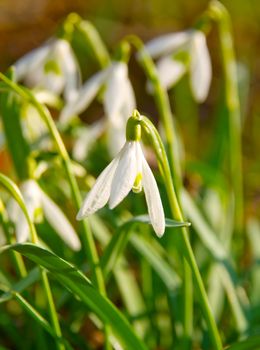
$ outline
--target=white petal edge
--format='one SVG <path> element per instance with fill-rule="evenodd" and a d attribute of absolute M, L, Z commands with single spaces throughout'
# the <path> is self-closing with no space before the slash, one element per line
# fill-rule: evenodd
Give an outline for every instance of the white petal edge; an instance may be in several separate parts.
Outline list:
<path fill-rule="evenodd" d="M 83 127 L 80 129 L 72 151 L 73 158 L 80 162 L 84 160 L 87 156 L 89 151 L 92 146 L 104 131 L 105 127 L 105 125 L 104 118 L 101 119 L 92 124 L 87 127 Z"/>
<path fill-rule="evenodd" d="M 165 229 L 165 217 L 159 191 L 153 174 L 147 162 L 143 156 L 142 168 L 143 170 L 143 176 L 142 181 L 146 200 L 148 209 L 148 213 L 151 221 L 151 223 L 157 236 L 161 238 L 164 233 Z"/>
<path fill-rule="evenodd" d="M 155 59 L 163 55 L 167 55 L 182 47 L 188 43 L 191 37 L 191 35 L 192 31 L 185 31 L 174 33 L 166 34 L 153 39 L 145 44 L 145 50 Z"/>
<path fill-rule="evenodd" d="M 106 167 L 98 177 L 94 185 L 87 195 L 83 202 L 82 206 L 80 210 L 77 215 L 77 220 L 81 220 L 86 217 L 94 213 L 99 209 L 103 207 L 108 201 L 110 194 L 112 181 L 121 155 L 121 151 L 116 158 Z"/>
<path fill-rule="evenodd" d="M 16 61 L 15 65 L 14 63 L 15 69 L 15 75 L 16 81 L 19 81 L 24 79 L 26 75 L 35 70 L 37 67 L 42 65 L 45 59 L 46 59 L 50 52 L 51 48 L 50 44 L 46 44 L 41 47 L 37 48 L 33 50 Z"/>
<path fill-rule="evenodd" d="M 39 188 L 43 211 L 44 211 L 44 215 L 47 220 L 61 238 L 72 250 L 77 251 L 81 249 L 81 244 L 79 239 L 74 229 L 65 215 L 51 198 L 46 194 L 45 194 L 43 190 Z"/>
<path fill-rule="evenodd" d="M 186 71 L 186 67 L 182 62 L 175 60 L 171 57 L 170 56 L 166 56 L 159 60 L 157 64 L 157 68 L 159 77 L 161 83 L 164 88 L 168 89 L 175 85 L 182 77 L 185 73 Z"/>
<path fill-rule="evenodd" d="M 39 194 L 38 188 L 36 182 L 33 180 L 27 180 L 20 185 L 21 192 L 30 218 L 33 222 L 34 220 L 35 210 L 40 207 Z M 17 209 L 17 217 L 15 218 L 15 222 L 16 234 L 17 242 L 20 243 L 24 242 L 28 239 L 30 235 L 29 226 L 26 219 L 24 213 L 19 206 Z"/>
<path fill-rule="evenodd" d="M 59 121 L 61 125 L 66 125 L 74 115 L 77 115 L 84 111 L 90 104 L 93 100 L 97 94 L 102 85 L 106 79 L 108 74 L 108 69 L 106 69 L 97 73 L 93 76 L 86 82 L 84 84 L 78 92 L 78 96 L 67 104 L 65 106 L 61 112 L 60 116 Z"/>
<path fill-rule="evenodd" d="M 113 116 L 118 114 L 122 105 L 124 102 L 126 94 L 126 86 L 125 81 L 129 78 L 127 77 L 128 69 L 127 65 L 123 62 L 115 62 L 111 67 L 108 80 L 106 86 L 104 97 L 104 107 L 106 115 L 110 118 L 113 118 Z"/>
<path fill-rule="evenodd" d="M 124 116 L 120 115 L 116 115 L 113 121 L 108 120 L 107 127 L 107 134 L 108 146 L 109 154 L 113 157 L 121 150 L 124 145 L 126 141 L 125 133 L 126 123 Z M 128 117 L 129 119 L 129 114 Z"/>
<path fill-rule="evenodd" d="M 15 232 L 16 240 L 18 243 L 22 243 L 28 240 L 30 233 L 28 224 L 23 212 L 17 202 L 12 198 L 8 201 L 7 206 L 7 210 L 9 218 L 14 222 L 15 226 Z M 30 217 L 33 218 L 33 216 L 31 213 Z"/>
<path fill-rule="evenodd" d="M 134 141 L 129 141 L 131 142 L 126 142 L 121 152 L 121 156 L 120 157 L 118 166 L 114 175 L 111 188 L 111 192 L 109 202 L 109 208 L 112 209 L 120 203 L 126 196 L 129 193 L 133 186 L 137 173 L 136 146 L 138 142 Z"/>
<path fill-rule="evenodd" d="M 80 70 L 79 65 L 72 49 L 69 43 L 65 40 L 61 39 L 57 41 L 57 48 L 58 54 L 61 64 L 63 74 L 65 78 L 64 95 L 66 101 L 69 102 L 75 99 L 78 91 L 80 87 L 81 79 Z"/>
<path fill-rule="evenodd" d="M 197 102 L 204 102 L 208 94 L 212 76 L 212 69 L 210 57 L 207 46 L 205 34 L 197 30 L 192 41 L 190 50 L 191 60 L 190 72 L 191 78 L 191 87 L 194 97 Z"/>

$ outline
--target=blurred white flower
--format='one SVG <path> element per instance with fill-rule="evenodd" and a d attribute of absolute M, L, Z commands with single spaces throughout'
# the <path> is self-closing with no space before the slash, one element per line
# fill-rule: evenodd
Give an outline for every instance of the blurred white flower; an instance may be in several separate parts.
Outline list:
<path fill-rule="evenodd" d="M 124 146 L 118 154 L 99 176 L 96 181 L 93 187 L 87 195 L 77 216 L 77 219 L 80 220 L 92 214 L 105 205 L 109 200 L 109 206 L 111 210 L 120 203 L 132 189 L 137 192 L 141 191 L 143 185 L 149 216 L 153 227 L 156 233 L 160 238 L 163 234 L 165 229 L 165 221 L 164 212 L 158 188 L 155 179 L 142 151 L 141 146 L 139 141 L 126 141 Z"/>
<path fill-rule="evenodd" d="M 187 71 L 190 75 L 191 90 L 194 97 L 197 102 L 203 102 L 206 98 L 208 94 L 212 76 L 212 70 L 210 57 L 207 46 L 205 34 L 198 30 L 190 30 L 188 31 L 163 35 L 148 42 L 145 46 L 146 51 L 155 59 L 158 59 L 157 66 L 159 77 L 163 86 L 168 89 L 176 84 Z"/>
<path fill-rule="evenodd" d="M 84 83 L 75 99 L 68 103 L 61 112 L 60 118 L 60 122 L 62 125 L 66 125 L 72 117 L 81 113 L 89 106 L 103 86 L 105 86 L 103 101 L 104 109 L 107 120 L 108 131 L 109 147 L 111 154 L 114 155 L 121 149 L 125 141 L 125 127 L 128 119 L 136 105 L 134 93 L 131 83 L 128 77 L 128 67 L 126 63 L 122 62 L 113 62 L 109 67 L 96 74 Z"/>
<path fill-rule="evenodd" d="M 29 214 L 32 221 L 37 221 L 37 214 L 41 208 L 46 219 L 65 243 L 72 249 L 76 251 L 81 248 L 81 244 L 77 235 L 71 224 L 60 209 L 39 186 L 36 181 L 31 179 L 23 182 L 20 188 L 22 194 Z M 17 242 L 25 242 L 29 237 L 29 228 L 25 217 L 17 202 L 12 199 L 7 208 L 9 214 L 11 219 L 15 224 L 15 229 L 17 240 Z"/>
<path fill-rule="evenodd" d="M 82 126 L 78 129 L 77 133 L 77 137 L 72 151 L 73 157 L 74 159 L 78 161 L 82 161 L 87 157 L 88 153 L 92 146 L 95 142 L 98 137 L 103 133 L 105 125 L 103 119 L 97 121 L 93 123 L 89 126 Z"/>
<path fill-rule="evenodd" d="M 68 101 L 74 99 L 80 86 L 80 81 L 81 81 L 78 63 L 69 43 L 63 39 L 54 39 L 49 41 L 39 48 L 33 50 L 21 58 L 14 64 L 16 71 L 16 81 L 24 81 L 27 86 L 34 88 L 34 87 L 50 91 L 59 96 L 63 91 L 65 100 Z"/>

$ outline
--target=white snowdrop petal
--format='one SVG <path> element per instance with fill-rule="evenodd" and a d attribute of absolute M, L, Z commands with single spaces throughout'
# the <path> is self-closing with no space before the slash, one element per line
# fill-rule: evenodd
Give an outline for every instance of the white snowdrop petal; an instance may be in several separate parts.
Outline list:
<path fill-rule="evenodd" d="M 18 243 L 22 243 L 28 240 L 30 236 L 30 232 L 28 223 L 22 210 L 19 210 L 19 211 L 18 215 L 16 219 L 15 226 L 16 239 Z M 33 208 L 31 208 L 28 206 L 27 205 L 27 209 L 30 214 L 31 221 L 33 218 Z"/>
<path fill-rule="evenodd" d="M 77 235 L 74 229 L 64 214 L 51 198 L 46 195 L 40 188 L 40 193 L 43 211 L 45 216 L 47 220 L 61 238 L 70 248 L 76 251 L 80 250 L 81 244 Z"/>
<path fill-rule="evenodd" d="M 126 94 L 126 86 L 125 81 L 128 79 L 127 76 L 128 69 L 126 64 L 123 62 L 117 62 L 112 65 L 109 75 L 104 96 L 104 107 L 106 115 L 110 118 L 114 118 L 114 115 L 118 115 L 119 110 L 124 102 Z"/>
<path fill-rule="evenodd" d="M 125 120 L 127 121 L 128 119 L 131 115 L 133 111 L 136 107 L 136 100 L 133 88 L 131 82 L 128 77 L 127 78 L 124 83 L 125 85 L 125 94 L 123 110 L 122 112 L 124 113 L 126 117 Z"/>
<path fill-rule="evenodd" d="M 117 167 L 119 162 L 120 154 L 102 171 L 102 172 L 97 179 L 94 185 L 87 195 L 83 202 L 82 206 L 77 216 L 77 220 L 80 220 L 92 214 L 104 206 L 107 202 L 109 198 L 111 189 L 112 180 Z"/>
<path fill-rule="evenodd" d="M 17 219 L 19 212 L 19 208 L 20 208 L 17 202 L 12 198 L 7 202 L 7 206 L 6 207 L 8 215 L 11 220 L 11 221 L 15 222 Z"/>
<path fill-rule="evenodd" d="M 190 50 L 191 60 L 190 72 L 191 76 L 191 88 L 195 99 L 199 102 L 203 102 L 207 97 L 211 81 L 212 75 L 212 71 L 211 62 L 206 42 L 205 34 L 197 30 L 192 41 Z"/>
<path fill-rule="evenodd" d="M 16 80 L 17 81 L 23 80 L 26 75 L 35 70 L 41 65 L 42 65 L 45 59 L 46 59 L 50 52 L 51 47 L 47 43 L 43 46 L 35 49 L 30 52 L 22 57 L 14 64 L 15 68 L 15 72 Z"/>
<path fill-rule="evenodd" d="M 133 141 L 129 141 L 131 142 L 126 142 L 124 147 L 121 152 L 121 157 L 120 157 L 118 166 L 114 175 L 111 188 L 111 192 L 109 202 L 109 208 L 112 209 L 120 203 L 130 191 L 132 188 L 137 174 L 136 151 L 136 146 L 137 142 Z"/>
<path fill-rule="evenodd" d="M 155 179 L 151 170 L 147 162 L 143 156 L 142 170 L 143 168 L 143 176 L 142 180 L 146 201 L 147 203 L 149 216 L 154 230 L 158 237 L 160 237 L 164 234 L 165 228 L 165 219 L 164 212 L 161 200 L 160 195 Z"/>
<path fill-rule="evenodd" d="M 45 90 L 50 91 L 56 95 L 60 95 L 64 88 L 65 82 L 65 78 L 64 76 L 60 74 L 56 74 L 55 72 L 49 72 L 43 74 L 42 78 L 39 78 L 38 81 L 33 84 L 30 81 L 30 85 L 33 86 L 34 85 L 36 86 L 37 85 L 42 88 L 47 89 Z"/>
<path fill-rule="evenodd" d="M 175 60 L 171 57 L 169 56 L 165 56 L 167 57 L 164 57 L 158 61 L 157 66 L 158 73 L 161 83 L 164 88 L 168 89 L 175 85 L 181 78 L 185 73 L 186 71 L 186 67 L 182 62 Z"/>
<path fill-rule="evenodd" d="M 35 212 L 40 206 L 40 202 L 39 191 L 37 183 L 33 180 L 26 180 L 20 187 L 22 195 L 23 196 L 28 213 L 31 220 L 34 221 L 34 216 Z M 22 210 L 18 205 L 17 212 L 17 216 L 15 220 L 17 243 L 25 242 L 30 236 L 28 223 Z"/>
<path fill-rule="evenodd" d="M 148 53 L 155 59 L 161 56 L 162 55 L 167 55 L 187 44 L 191 37 L 191 31 L 182 31 L 182 32 L 166 34 L 158 37 L 152 40 L 145 44 L 145 48 Z"/>
<path fill-rule="evenodd" d="M 61 63 L 62 71 L 66 80 L 64 88 L 64 97 L 67 102 L 74 100 L 76 96 L 80 86 L 80 81 L 81 81 L 79 65 L 78 66 L 77 60 L 69 43 L 65 40 L 58 40 L 58 53 Z"/>
<path fill-rule="evenodd" d="M 124 118 L 120 117 L 120 115 L 116 115 L 118 116 L 115 116 L 115 121 L 108 121 L 107 133 L 108 145 L 109 152 L 112 157 L 113 157 L 121 150 L 124 145 L 126 141 L 125 132 L 126 122 Z"/>
<path fill-rule="evenodd" d="M 85 83 L 78 92 L 78 96 L 67 104 L 65 106 L 61 112 L 59 120 L 61 124 L 65 124 L 69 121 L 72 116 L 79 114 L 85 110 L 90 104 L 93 100 L 107 77 L 108 70 L 106 69 L 96 74 Z"/>
<path fill-rule="evenodd" d="M 103 132 L 105 127 L 104 119 L 101 119 L 91 125 L 87 127 L 83 127 L 80 129 L 72 151 L 73 157 L 75 159 L 78 161 L 83 161 L 87 156 L 90 149 L 97 139 Z"/>
<path fill-rule="evenodd" d="M 136 107 L 136 102 L 134 92 L 130 81 L 127 76 L 126 78 L 122 80 L 121 85 L 121 90 L 122 92 L 120 104 L 118 104 L 118 109 L 116 108 L 112 114 L 107 115 L 108 119 L 108 144 L 109 152 L 113 158 L 123 146 L 125 142 L 125 130 L 127 122 L 133 111 Z"/>

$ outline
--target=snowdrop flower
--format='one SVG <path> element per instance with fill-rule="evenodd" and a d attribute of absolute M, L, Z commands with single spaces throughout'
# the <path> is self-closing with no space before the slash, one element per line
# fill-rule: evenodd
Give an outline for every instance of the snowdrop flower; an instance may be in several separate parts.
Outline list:
<path fill-rule="evenodd" d="M 205 34 L 201 31 L 197 30 L 189 30 L 182 32 L 163 35 L 148 42 L 145 46 L 146 50 L 154 59 L 158 59 L 157 66 L 158 72 L 162 85 L 167 89 L 175 85 L 188 70 L 190 78 L 191 89 L 194 97 L 197 102 L 203 102 L 207 97 L 210 85 L 212 74 L 211 62 L 206 42 Z"/>
<path fill-rule="evenodd" d="M 109 202 L 109 208 L 112 209 L 115 207 L 124 199 L 131 189 L 135 192 L 140 192 L 143 187 L 148 208 L 148 211 L 152 226 L 159 237 L 163 235 L 165 228 L 165 221 L 164 212 L 158 188 L 155 179 L 142 151 L 140 143 L 140 136 L 136 137 L 129 134 L 125 143 L 122 149 L 107 167 L 103 171 L 99 176 L 91 190 L 87 195 L 77 216 L 77 219 L 80 220 L 92 214 Z"/>
<path fill-rule="evenodd" d="M 77 138 L 74 145 L 72 152 L 73 158 L 78 161 L 80 162 L 84 160 L 87 156 L 96 139 L 103 133 L 104 129 L 104 125 L 103 120 L 99 120 L 87 127 L 80 127 L 77 131 Z"/>
<path fill-rule="evenodd" d="M 80 73 L 77 61 L 69 43 L 63 39 L 53 39 L 42 46 L 32 51 L 21 58 L 15 63 L 16 75 L 16 81 L 23 81 L 30 87 L 35 87 L 48 90 L 59 96 L 63 92 L 66 101 L 70 101 L 75 98 L 80 85 Z"/>
<path fill-rule="evenodd" d="M 101 88 L 105 85 L 105 91 L 103 97 L 103 102 L 105 114 L 107 118 L 109 142 L 109 148 L 112 155 L 114 155 L 120 150 L 124 143 L 125 139 L 125 128 L 128 117 L 132 112 L 136 105 L 135 98 L 132 86 L 128 76 L 128 67 L 125 62 L 117 61 L 112 63 L 109 67 L 96 74 L 86 82 L 81 88 L 76 98 L 67 104 L 61 112 L 60 119 L 60 123 L 66 125 L 72 117 L 81 113 L 88 107 L 97 95 Z"/>
<path fill-rule="evenodd" d="M 43 212 L 46 219 L 67 245 L 72 249 L 76 251 L 80 249 L 81 245 L 78 237 L 72 226 L 58 206 L 53 202 L 34 180 L 30 179 L 23 182 L 20 188 L 31 220 L 36 221 L 37 219 L 37 212 L 42 209 Z M 25 217 L 22 211 L 16 201 L 12 200 L 7 209 L 11 219 L 15 224 L 15 230 L 18 242 L 25 242 L 29 237 L 29 228 Z"/>

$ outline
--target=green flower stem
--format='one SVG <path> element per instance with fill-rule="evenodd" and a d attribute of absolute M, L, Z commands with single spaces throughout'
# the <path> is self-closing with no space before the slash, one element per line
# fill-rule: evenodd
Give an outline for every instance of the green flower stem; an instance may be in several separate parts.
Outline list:
<path fill-rule="evenodd" d="M 7 221 L 7 217 L 6 213 L 4 209 L 4 206 L 0 198 L 0 224 L 2 227 L 8 244 L 10 244 L 14 243 L 14 237 L 11 237 L 8 226 Z M 26 277 L 27 273 L 26 267 L 22 258 L 21 254 L 13 251 L 9 252 L 11 253 L 12 259 L 15 266 L 15 268 L 19 276 L 22 278 Z"/>
<path fill-rule="evenodd" d="M 161 84 L 156 67 L 151 57 L 145 49 L 143 42 L 137 36 L 129 36 L 125 39 L 133 44 L 138 51 L 138 58 L 152 86 L 155 100 L 163 125 L 165 133 L 167 154 L 169 155 L 170 168 L 172 172 L 174 186 L 178 198 L 182 187 L 181 164 L 179 157 L 178 149 L 177 134 L 175 128 L 173 116 L 168 95 L 166 91 Z M 192 285 L 191 273 L 189 265 L 184 260 L 184 297 L 185 295 L 184 304 L 184 330 L 183 335 L 184 341 L 183 348 L 184 350 L 189 348 L 189 343 L 184 339 L 191 339 L 192 328 L 193 310 Z"/>
<path fill-rule="evenodd" d="M 54 329 L 55 334 L 60 340 L 62 337 L 62 335 L 60 326 L 53 298 L 49 282 L 47 274 L 47 271 L 46 271 L 41 268 L 41 276 L 43 283 L 44 289 L 47 297 L 48 303 L 49 313 L 51 317 L 52 325 Z M 57 348 L 61 350 L 65 350 L 65 346 L 59 341 L 57 339 Z"/>
<path fill-rule="evenodd" d="M 194 255 L 189 240 L 187 228 L 181 228 L 181 235 L 184 254 L 189 264 L 194 278 L 199 300 L 201 305 L 211 338 L 213 347 L 216 350 L 222 350 L 222 345 L 219 333 L 213 316 L 211 311 L 206 292 Z M 173 185 L 173 183 L 170 168 L 164 146 L 157 130 L 148 118 L 142 117 L 140 123 L 144 131 L 149 138 L 155 151 L 161 172 L 164 179 L 168 197 L 173 217 L 178 220 L 182 221 L 184 220 Z"/>
<path fill-rule="evenodd" d="M 66 173 L 75 205 L 77 210 L 79 210 L 81 206 L 81 198 L 80 191 L 73 173 L 69 156 L 60 135 L 52 118 L 47 108 L 39 103 L 30 91 L 22 88 L 8 79 L 0 72 L 0 78 L 12 89 L 35 107 L 43 120 L 46 124 L 51 135 L 55 143 L 59 153 L 63 161 L 63 165 Z M 90 261 L 91 269 L 93 272 L 93 282 L 101 294 L 105 296 L 106 294 L 104 279 L 101 268 L 99 263 L 99 259 L 94 240 L 88 220 L 82 220 L 82 229 L 83 235 L 81 236 L 88 260 Z M 108 342 L 109 327 L 105 324 L 106 342 L 106 348 L 110 350 L 109 340 Z"/>
<path fill-rule="evenodd" d="M 12 158 L 15 170 L 21 180 L 27 179 L 29 176 L 28 166 L 26 166 L 30 150 L 28 145 L 23 135 L 20 119 L 21 102 L 18 96 L 13 93 L 9 91 L 5 91 L 1 93 L 0 100 L 1 117 L 3 124 L 7 145 Z M 11 81 L 13 79 L 13 71 L 14 70 L 10 69 L 7 74 Z"/>
<path fill-rule="evenodd" d="M 74 26 L 75 30 L 82 34 L 88 47 L 90 47 L 100 66 L 103 68 L 107 67 L 110 63 L 110 56 L 108 51 L 105 45 L 95 27 L 90 21 L 83 20 L 78 14 L 72 13 L 67 18 L 65 22 L 69 23 L 69 24 Z"/>
<path fill-rule="evenodd" d="M 0 183 L 9 191 L 12 196 L 17 202 L 24 214 L 28 224 L 30 230 L 31 238 L 32 243 L 37 244 L 38 241 L 37 232 L 33 222 L 31 220 L 24 201 L 20 191 L 16 185 L 6 176 L 0 173 Z M 55 333 L 58 340 L 62 336 L 57 314 L 54 303 L 46 272 L 42 269 L 40 269 L 45 292 L 48 304 L 50 316 Z M 60 350 L 65 350 L 64 346 L 61 342 L 57 340 L 57 348 Z"/>
<path fill-rule="evenodd" d="M 180 161 L 178 153 L 177 139 L 177 135 L 174 124 L 174 121 L 167 92 L 165 90 L 161 85 L 159 77 L 157 71 L 156 67 L 151 57 L 145 49 L 143 42 L 137 37 L 133 35 L 125 37 L 125 40 L 132 44 L 138 51 L 138 59 L 153 88 L 153 92 L 155 100 L 163 125 L 165 133 L 166 141 L 166 151 L 169 156 L 169 160 L 172 172 L 174 182 L 174 186 L 178 192 L 181 187 L 182 180 L 181 179 L 181 168 Z"/>
<path fill-rule="evenodd" d="M 241 115 L 238 88 L 236 64 L 233 44 L 231 24 L 229 13 L 223 5 L 215 0 L 209 3 L 208 15 L 217 22 L 219 34 L 223 67 L 224 71 L 225 93 L 226 104 L 229 115 L 229 156 L 231 180 L 232 181 L 235 195 L 235 226 L 238 231 L 241 231 L 243 223 L 243 188 L 242 165 L 241 125 Z"/>

